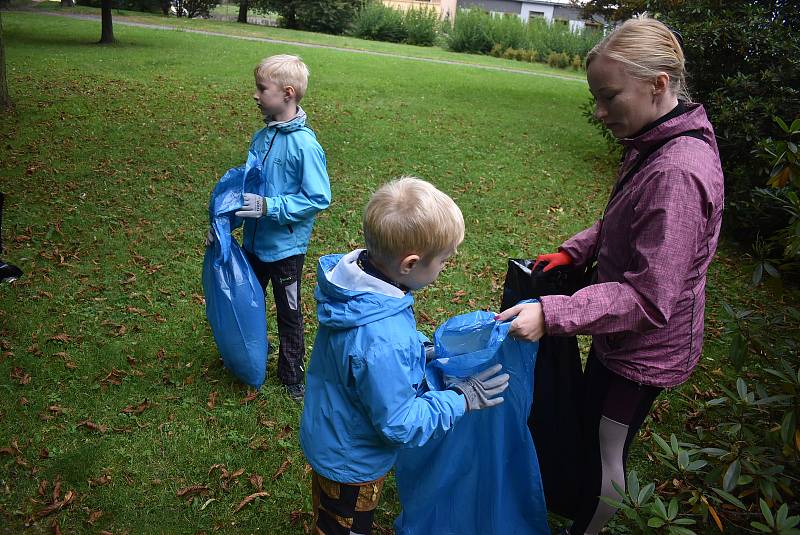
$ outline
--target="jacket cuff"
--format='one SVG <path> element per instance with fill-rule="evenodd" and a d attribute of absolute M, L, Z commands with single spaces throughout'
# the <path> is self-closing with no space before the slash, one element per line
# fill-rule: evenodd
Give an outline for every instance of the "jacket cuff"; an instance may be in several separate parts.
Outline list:
<path fill-rule="evenodd" d="M 575 318 L 574 306 L 571 305 L 571 296 L 561 295 L 552 295 L 540 297 L 544 319 L 545 330 L 548 335 L 563 336 L 571 336 L 577 334 L 579 327 Z"/>

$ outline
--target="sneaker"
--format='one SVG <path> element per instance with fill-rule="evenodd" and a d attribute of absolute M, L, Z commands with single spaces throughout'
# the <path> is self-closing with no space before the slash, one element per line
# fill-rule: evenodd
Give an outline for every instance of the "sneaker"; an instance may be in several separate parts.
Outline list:
<path fill-rule="evenodd" d="M 0 282 L 12 282 L 16 280 L 21 277 L 23 273 L 19 268 L 13 265 L 8 264 L 0 260 Z"/>
<path fill-rule="evenodd" d="M 294 401 L 300 403 L 303 401 L 305 392 L 305 387 L 304 383 L 297 383 L 295 384 L 285 385 L 285 389 L 289 397 Z"/>

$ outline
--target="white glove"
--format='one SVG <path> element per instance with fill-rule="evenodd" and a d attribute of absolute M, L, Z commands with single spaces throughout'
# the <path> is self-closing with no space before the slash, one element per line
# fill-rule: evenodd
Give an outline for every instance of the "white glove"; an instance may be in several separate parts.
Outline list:
<path fill-rule="evenodd" d="M 235 216 L 243 218 L 260 218 L 265 214 L 267 207 L 266 199 L 260 195 L 249 193 L 243 193 L 244 204 L 239 211 L 235 212 Z"/>
<path fill-rule="evenodd" d="M 213 244 L 215 239 L 215 235 L 213 229 L 209 227 L 206 238 L 204 243 L 205 247 L 209 247 Z"/>

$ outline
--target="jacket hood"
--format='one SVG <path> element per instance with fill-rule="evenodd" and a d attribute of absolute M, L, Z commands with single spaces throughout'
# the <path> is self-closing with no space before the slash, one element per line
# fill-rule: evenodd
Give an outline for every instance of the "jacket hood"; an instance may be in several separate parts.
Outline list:
<path fill-rule="evenodd" d="M 366 273 L 359 268 L 356 262 L 362 249 L 358 249 L 346 255 L 337 254 L 324 256 L 319 259 L 317 274 L 318 285 L 315 290 L 318 318 L 321 324 L 331 328 L 340 329 L 350 328 L 371 323 L 396 314 L 413 305 L 413 297 L 411 293 L 404 293 L 396 287 Z"/>
<path fill-rule="evenodd" d="M 695 103 L 686 103 L 684 113 L 672 118 L 634 138 L 626 138 L 619 141 L 626 147 L 631 147 L 640 152 L 664 139 L 689 130 L 700 130 L 706 142 L 716 149 L 716 141 L 714 132 L 702 105 Z"/>
<path fill-rule="evenodd" d="M 273 121 L 268 118 L 265 118 L 265 122 L 269 128 L 276 128 L 276 129 L 284 133 L 289 133 L 304 128 L 306 124 L 307 116 L 303 109 L 298 104 L 298 112 L 292 119 L 283 122 Z"/>

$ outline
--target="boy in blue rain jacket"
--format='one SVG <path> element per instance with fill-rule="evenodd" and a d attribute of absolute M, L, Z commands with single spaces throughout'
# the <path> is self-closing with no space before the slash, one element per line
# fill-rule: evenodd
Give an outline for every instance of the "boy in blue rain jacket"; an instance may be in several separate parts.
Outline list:
<path fill-rule="evenodd" d="M 325 155 L 312 130 L 306 126 L 306 114 L 298 104 L 307 90 L 308 68 L 298 56 L 276 55 L 265 59 L 254 69 L 256 88 L 253 96 L 267 126 L 255 133 L 249 149 L 249 162 L 258 162 L 245 180 L 244 207 L 234 214 L 244 221 L 243 248 L 263 289 L 271 282 L 277 313 L 277 324 L 280 342 L 277 372 L 290 397 L 299 403 L 304 397 L 304 367 L 305 349 L 303 320 L 300 300 L 303 265 L 316 214 L 329 206 L 331 195 Z M 214 239 L 210 230 L 207 245 Z"/>
<path fill-rule="evenodd" d="M 313 533 L 328 535 L 369 534 L 386 475 L 397 460 L 399 448 L 419 446 L 450 429 L 467 411 L 491 407 L 504 401 L 499 395 L 508 385 L 509 375 L 498 375 L 500 364 L 443 391 L 429 391 L 425 385 L 426 338 L 416 330 L 412 292 L 433 282 L 465 236 L 463 216 L 451 198 L 425 181 L 406 176 L 381 187 L 371 198 L 365 210 L 363 225 L 366 247 L 347 254 L 320 257 L 315 295 L 320 326 L 315 341 L 307 377 L 307 390 L 300 428 L 300 442 L 312 470 Z"/>

